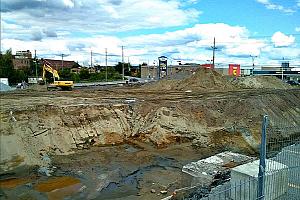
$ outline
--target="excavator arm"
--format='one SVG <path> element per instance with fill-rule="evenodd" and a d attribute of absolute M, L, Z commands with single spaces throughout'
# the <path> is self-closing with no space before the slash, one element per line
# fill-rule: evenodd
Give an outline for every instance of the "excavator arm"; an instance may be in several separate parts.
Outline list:
<path fill-rule="evenodd" d="M 73 85 L 73 81 L 59 81 L 60 78 L 57 70 L 53 69 L 48 63 L 44 61 L 43 70 L 43 77 L 42 77 L 44 81 L 46 80 L 45 73 L 46 75 L 46 71 L 52 74 L 53 75 L 54 83 L 47 86 L 47 88 L 48 90 L 53 88 L 57 88 L 58 87 L 64 90 L 72 90 Z"/>
<path fill-rule="evenodd" d="M 53 76 L 55 82 L 56 78 L 58 81 L 60 78 L 57 70 L 53 69 L 49 64 L 45 63 L 44 62 L 43 69 L 43 80 L 45 80 L 45 77 L 46 71 L 50 72 Z"/>

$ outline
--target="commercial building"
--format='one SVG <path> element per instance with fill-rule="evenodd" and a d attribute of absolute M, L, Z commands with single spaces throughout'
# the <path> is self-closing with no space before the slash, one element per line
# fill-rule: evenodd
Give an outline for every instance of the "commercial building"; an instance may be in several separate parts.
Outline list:
<path fill-rule="evenodd" d="M 73 61 L 60 60 L 50 59 L 43 59 L 48 63 L 49 63 L 51 67 L 57 70 L 59 70 L 65 68 L 72 69 L 75 65 L 76 67 L 77 63 Z"/>
<path fill-rule="evenodd" d="M 16 51 L 16 55 L 13 56 L 13 61 L 12 59 L 14 69 L 17 70 L 28 70 L 30 68 L 30 64 L 32 59 L 32 55 L 30 51 L 28 50 L 24 51 Z"/>

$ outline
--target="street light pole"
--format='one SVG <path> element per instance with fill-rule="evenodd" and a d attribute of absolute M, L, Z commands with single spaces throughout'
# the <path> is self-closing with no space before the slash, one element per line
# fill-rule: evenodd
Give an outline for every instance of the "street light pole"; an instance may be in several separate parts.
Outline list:
<path fill-rule="evenodd" d="M 63 60 L 64 54 L 60 55 L 62 56 L 62 61 L 61 64 L 62 62 L 61 66 L 62 70 L 63 68 Z"/>

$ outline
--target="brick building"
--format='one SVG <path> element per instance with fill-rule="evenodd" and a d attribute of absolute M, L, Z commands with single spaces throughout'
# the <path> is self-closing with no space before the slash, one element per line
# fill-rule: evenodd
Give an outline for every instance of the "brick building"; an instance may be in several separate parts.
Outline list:
<path fill-rule="evenodd" d="M 30 68 L 30 64 L 32 59 L 32 55 L 30 51 L 28 50 L 26 51 L 16 51 L 16 55 L 13 56 L 13 61 L 12 59 L 14 69 L 19 70 L 26 70 Z"/>
<path fill-rule="evenodd" d="M 62 68 L 67 68 L 72 69 L 75 65 L 76 67 L 77 63 L 73 61 L 60 60 L 48 59 L 43 59 L 48 63 L 49 63 L 51 67 L 57 70 L 64 69 Z"/>

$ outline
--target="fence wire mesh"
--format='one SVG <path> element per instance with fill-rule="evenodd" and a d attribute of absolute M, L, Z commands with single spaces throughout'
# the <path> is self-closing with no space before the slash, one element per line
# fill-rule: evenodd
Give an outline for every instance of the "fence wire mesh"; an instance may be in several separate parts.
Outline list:
<path fill-rule="evenodd" d="M 300 126 L 296 124 L 290 123 L 286 120 L 270 118 L 266 129 L 266 145 L 265 143 L 266 150 L 265 173 L 259 177 L 258 170 L 260 162 L 257 160 L 251 163 L 248 163 L 246 169 L 247 173 L 240 173 L 240 171 L 235 169 L 231 171 L 231 176 L 230 180 L 221 185 L 210 189 L 210 191 L 205 194 L 198 195 L 183 199 L 221 200 L 254 200 L 258 199 L 273 200 L 300 200 Z M 262 196 L 258 195 L 258 184 L 261 177 L 263 181 Z"/>

